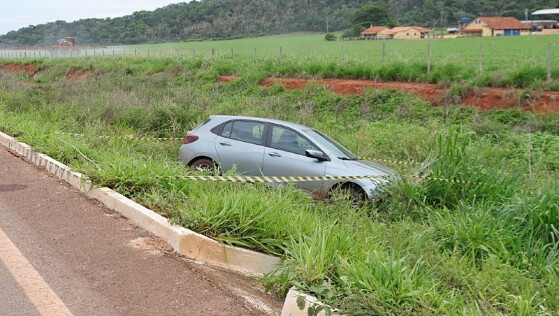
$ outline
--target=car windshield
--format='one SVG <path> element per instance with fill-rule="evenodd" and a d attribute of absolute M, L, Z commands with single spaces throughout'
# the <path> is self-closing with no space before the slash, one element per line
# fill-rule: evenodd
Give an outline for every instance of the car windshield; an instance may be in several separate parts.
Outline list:
<path fill-rule="evenodd" d="M 326 135 L 318 131 L 308 129 L 310 130 L 304 130 L 320 147 L 324 148 L 333 153 L 333 155 L 340 159 L 345 160 L 359 160 L 358 156 L 352 153 L 337 142 Z"/>

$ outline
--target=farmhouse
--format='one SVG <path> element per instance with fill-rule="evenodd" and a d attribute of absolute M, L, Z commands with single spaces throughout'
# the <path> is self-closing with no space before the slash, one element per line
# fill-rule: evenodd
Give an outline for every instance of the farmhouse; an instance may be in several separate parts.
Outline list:
<path fill-rule="evenodd" d="M 402 27 L 395 27 L 390 30 L 386 33 L 387 38 L 392 39 L 418 39 L 427 37 L 432 30 L 417 26 L 406 26 Z"/>
<path fill-rule="evenodd" d="M 463 36 L 481 36 L 485 37 L 496 36 L 510 36 L 527 35 L 530 31 L 530 26 L 524 25 L 517 19 L 513 17 L 477 17 L 464 27 L 461 32 Z"/>
<path fill-rule="evenodd" d="M 371 27 L 362 32 L 362 36 L 366 39 L 418 39 L 428 37 L 429 33 L 433 32 L 432 30 L 425 28 L 417 26 L 411 26 L 395 27 L 391 29 L 385 26 L 371 26 Z"/>
<path fill-rule="evenodd" d="M 379 38 L 380 33 L 386 34 L 385 33 L 390 29 L 386 26 L 372 26 L 361 32 L 361 35 L 366 39 L 375 39 Z"/>

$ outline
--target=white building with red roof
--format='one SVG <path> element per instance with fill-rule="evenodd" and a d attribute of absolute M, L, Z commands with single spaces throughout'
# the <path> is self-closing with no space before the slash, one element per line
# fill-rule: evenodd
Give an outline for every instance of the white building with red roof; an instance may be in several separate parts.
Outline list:
<path fill-rule="evenodd" d="M 433 32 L 432 30 L 418 26 L 405 26 L 390 28 L 386 26 L 372 26 L 361 33 L 361 35 L 366 39 L 416 39 L 425 38 L 429 36 L 429 34 Z"/>
<path fill-rule="evenodd" d="M 526 35 L 530 33 L 530 26 L 522 23 L 517 19 L 513 17 L 477 17 L 464 27 L 461 31 L 463 36 L 481 36 L 485 37 L 498 36 L 513 36 Z"/>

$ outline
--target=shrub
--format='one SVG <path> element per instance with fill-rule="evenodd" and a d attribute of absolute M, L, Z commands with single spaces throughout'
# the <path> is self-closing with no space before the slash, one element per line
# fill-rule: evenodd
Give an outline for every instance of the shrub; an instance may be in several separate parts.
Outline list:
<path fill-rule="evenodd" d="M 335 41 L 337 40 L 337 36 L 333 33 L 327 33 L 325 36 L 325 40 L 328 41 Z"/>

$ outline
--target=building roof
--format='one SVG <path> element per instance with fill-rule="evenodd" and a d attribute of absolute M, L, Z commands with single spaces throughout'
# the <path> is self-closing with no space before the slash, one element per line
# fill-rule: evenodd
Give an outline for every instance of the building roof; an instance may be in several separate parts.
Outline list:
<path fill-rule="evenodd" d="M 477 20 L 481 20 L 487 24 L 491 28 L 495 30 L 516 29 L 529 29 L 530 27 L 521 23 L 519 20 L 514 17 L 479 17 L 471 21 L 471 24 Z"/>
<path fill-rule="evenodd" d="M 425 28 L 417 26 L 404 26 L 402 27 L 395 27 L 391 29 L 390 30 L 387 34 L 392 35 L 398 33 L 407 31 L 413 28 L 414 29 L 415 29 L 421 33 L 425 33 L 432 32 L 432 30 Z"/>
<path fill-rule="evenodd" d="M 392 35 L 393 35 L 393 34 L 406 31 L 410 29 L 410 27 L 395 27 L 391 29 L 386 33 Z"/>
<path fill-rule="evenodd" d="M 363 35 L 375 35 L 379 32 L 386 28 L 386 26 L 371 26 L 371 27 L 367 29 L 360 33 Z"/>
<path fill-rule="evenodd" d="M 544 10 L 539 10 L 531 13 L 531 15 L 546 15 L 559 14 L 559 9 L 542 9 Z"/>
<path fill-rule="evenodd" d="M 426 33 L 433 32 L 433 30 L 426 28 L 425 28 L 418 26 L 412 26 L 417 29 L 422 33 Z"/>

